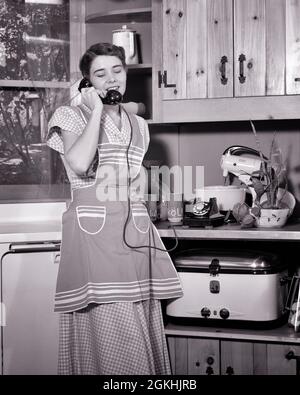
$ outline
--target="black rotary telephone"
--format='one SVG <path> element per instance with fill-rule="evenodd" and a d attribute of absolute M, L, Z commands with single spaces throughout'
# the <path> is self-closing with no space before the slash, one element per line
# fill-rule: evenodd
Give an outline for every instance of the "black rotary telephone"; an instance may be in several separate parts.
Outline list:
<path fill-rule="evenodd" d="M 108 91 L 105 97 L 103 99 L 99 94 L 100 99 L 102 100 L 103 104 L 114 105 L 121 103 L 123 99 L 122 95 L 119 91 L 115 90 L 108 90 Z M 81 89 L 91 87 L 92 85 L 88 79 L 87 78 L 83 78 L 80 82 L 79 86 L 78 87 L 79 92 L 81 92 Z"/>

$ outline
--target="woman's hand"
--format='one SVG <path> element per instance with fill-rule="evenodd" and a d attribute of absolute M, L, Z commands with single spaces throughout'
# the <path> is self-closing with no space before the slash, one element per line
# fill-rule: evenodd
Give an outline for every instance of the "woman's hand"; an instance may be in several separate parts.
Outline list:
<path fill-rule="evenodd" d="M 97 108 L 97 109 L 102 110 L 103 108 L 103 104 L 101 98 L 98 96 L 104 97 L 106 93 L 102 92 L 98 92 L 94 87 L 89 87 L 87 88 L 83 88 L 81 91 L 81 95 L 82 103 L 86 105 L 92 111 Z"/>

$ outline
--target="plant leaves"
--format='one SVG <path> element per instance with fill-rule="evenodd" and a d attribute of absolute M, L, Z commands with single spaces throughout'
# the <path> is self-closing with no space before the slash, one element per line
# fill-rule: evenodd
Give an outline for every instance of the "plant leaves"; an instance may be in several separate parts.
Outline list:
<path fill-rule="evenodd" d="M 255 223 L 255 219 L 252 215 L 248 214 L 242 219 L 241 223 L 241 227 L 244 228 L 248 228 L 253 227 Z"/>
<path fill-rule="evenodd" d="M 265 187 L 262 182 L 255 177 L 251 177 L 252 185 L 257 196 L 256 200 L 259 202 L 261 197 L 265 192 Z"/>
<path fill-rule="evenodd" d="M 261 209 L 259 207 L 255 206 L 250 209 L 250 213 L 256 217 L 260 217 L 261 211 Z"/>
<path fill-rule="evenodd" d="M 248 214 L 249 214 L 249 206 L 245 203 L 236 203 L 233 207 L 233 208 L 232 212 L 234 217 L 237 221 L 237 222 L 241 223 L 242 219 Z"/>

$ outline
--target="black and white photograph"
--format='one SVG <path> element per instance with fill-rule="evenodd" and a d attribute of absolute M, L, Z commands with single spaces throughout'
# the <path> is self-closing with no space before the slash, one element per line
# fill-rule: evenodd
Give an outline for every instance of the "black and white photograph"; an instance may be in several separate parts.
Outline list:
<path fill-rule="evenodd" d="M 300 376 L 300 0 L 0 0 L 0 363 L 0 376 L 11 376 L 85 376 L 86 388 L 97 392 L 201 391 L 204 385 L 203 376 Z M 78 381 L 69 381 L 76 388 Z"/>

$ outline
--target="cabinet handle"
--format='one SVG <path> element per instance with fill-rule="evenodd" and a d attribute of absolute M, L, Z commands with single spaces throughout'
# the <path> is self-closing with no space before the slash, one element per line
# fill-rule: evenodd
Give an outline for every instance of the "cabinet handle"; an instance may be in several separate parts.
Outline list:
<path fill-rule="evenodd" d="M 167 79 L 167 72 L 165 69 L 163 76 L 163 80 L 165 87 L 176 87 L 176 84 L 168 84 Z"/>
<path fill-rule="evenodd" d="M 300 356 L 295 355 L 294 351 L 292 350 L 290 350 L 285 356 L 286 359 L 289 360 L 295 359 L 298 362 L 300 362 Z"/>
<path fill-rule="evenodd" d="M 228 78 L 226 76 L 226 64 L 228 61 L 228 60 L 227 56 L 223 56 L 221 59 L 220 65 L 221 79 L 221 83 L 224 85 L 226 85 L 228 81 Z"/>
<path fill-rule="evenodd" d="M 230 366 L 228 366 L 226 370 L 226 374 L 229 375 L 234 375 L 234 369 Z"/>
<path fill-rule="evenodd" d="M 293 358 L 296 362 L 296 375 L 299 376 L 300 374 L 300 356 L 296 355 L 294 351 L 292 350 L 290 350 L 285 356 L 286 359 L 289 360 L 293 360 Z"/>
<path fill-rule="evenodd" d="M 54 241 L 53 242 L 49 241 L 50 242 L 28 242 L 24 243 L 20 242 L 16 242 L 9 245 L 9 253 L 25 253 L 40 252 L 59 251 L 60 249 L 60 242 Z"/>
<path fill-rule="evenodd" d="M 300 78 L 298 77 L 294 79 L 296 83 L 297 82 L 300 82 Z"/>
<path fill-rule="evenodd" d="M 176 84 L 168 84 L 167 77 L 167 71 L 165 70 L 162 75 L 161 71 L 158 71 L 158 86 L 160 89 L 163 83 L 165 88 L 166 86 L 167 88 L 172 87 L 176 87 Z"/>
<path fill-rule="evenodd" d="M 246 79 L 245 75 L 244 74 L 244 63 L 246 60 L 246 58 L 244 54 L 241 54 L 238 59 L 240 64 L 239 65 L 239 80 L 241 84 L 245 83 Z"/>
<path fill-rule="evenodd" d="M 54 256 L 53 262 L 54 264 L 58 264 L 60 263 L 61 255 L 60 253 L 55 253 Z"/>

